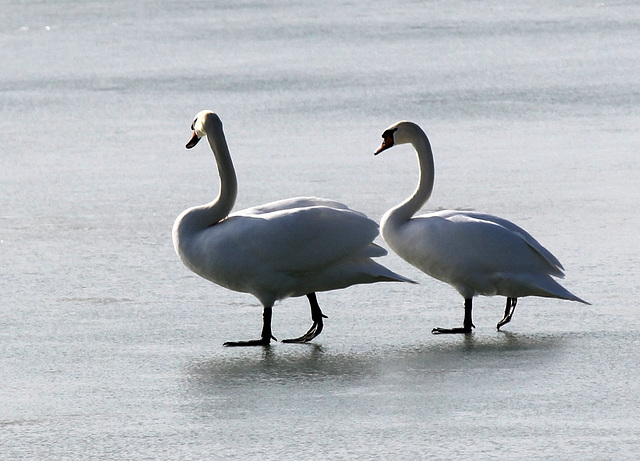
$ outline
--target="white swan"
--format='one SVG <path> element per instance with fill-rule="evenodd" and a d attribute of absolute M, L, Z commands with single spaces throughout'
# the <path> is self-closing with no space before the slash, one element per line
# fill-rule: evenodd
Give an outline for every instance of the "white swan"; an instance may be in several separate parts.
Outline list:
<path fill-rule="evenodd" d="M 231 290 L 253 294 L 264 306 L 262 335 L 258 340 L 224 343 L 228 346 L 268 345 L 273 338 L 271 328 L 272 307 L 275 301 L 288 297 L 306 295 L 310 303 L 313 326 L 302 336 L 284 342 L 308 342 L 322 332 L 324 316 L 317 302 L 315 292 L 344 288 L 352 285 L 385 281 L 411 281 L 375 262 L 370 258 L 385 255 L 387 251 L 372 243 L 378 233 L 378 226 L 374 221 L 338 202 L 319 198 L 299 197 L 269 203 L 230 214 L 237 196 L 237 180 L 220 119 L 212 111 L 203 111 L 197 114 L 192 125 L 193 135 L 186 147 L 192 149 L 203 136 L 207 137 L 216 160 L 220 181 L 220 190 L 216 199 L 207 204 L 190 208 L 180 214 L 173 225 L 173 243 L 178 256 L 189 269 L 204 278 Z"/>
<path fill-rule="evenodd" d="M 553 255 L 524 230 L 505 219 L 481 213 L 446 210 L 413 217 L 430 197 L 434 182 L 434 162 L 430 143 L 424 131 L 417 124 L 407 121 L 400 121 L 387 128 L 382 135 L 383 141 L 375 155 L 395 145 L 409 143 L 414 147 L 418 157 L 420 172 L 419 184 L 412 196 L 386 213 L 381 220 L 381 233 L 388 245 L 401 257 L 430 276 L 453 286 L 465 298 L 465 316 L 462 328 L 433 328 L 432 333 L 470 333 L 474 326 L 472 322 L 472 297 L 479 295 L 500 295 L 508 297 L 504 317 L 497 325 L 498 329 L 510 321 L 519 297 L 536 296 L 565 299 L 590 304 L 571 293 L 554 280 L 552 276 L 563 278 L 563 267 Z"/>

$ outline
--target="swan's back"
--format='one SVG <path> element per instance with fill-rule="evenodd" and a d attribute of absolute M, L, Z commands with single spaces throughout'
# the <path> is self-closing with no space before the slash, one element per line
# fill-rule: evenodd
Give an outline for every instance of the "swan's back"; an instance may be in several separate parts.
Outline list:
<path fill-rule="evenodd" d="M 337 209 L 348 210 L 354 213 L 364 216 L 366 215 L 351 209 L 343 203 L 336 201 L 322 198 L 312 197 L 296 197 L 276 201 L 240 210 L 231 214 L 231 216 L 236 215 L 242 215 L 246 216 L 251 215 L 257 215 L 281 211 L 300 208 L 308 208 L 318 206 L 323 206 Z"/>

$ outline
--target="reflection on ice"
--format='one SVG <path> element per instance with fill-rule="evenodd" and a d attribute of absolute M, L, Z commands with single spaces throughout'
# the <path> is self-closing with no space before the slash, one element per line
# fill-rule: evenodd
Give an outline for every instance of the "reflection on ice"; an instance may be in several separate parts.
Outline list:
<path fill-rule="evenodd" d="M 233 350 L 234 354 L 223 356 L 192 364 L 188 370 L 190 380 L 204 386 L 225 386 L 242 385 L 257 381 L 264 381 L 276 383 L 281 380 L 289 382 L 299 380 L 337 379 L 341 380 L 352 379 L 373 374 L 373 359 L 367 356 L 327 353 L 321 345 L 309 343 L 304 345 L 294 346 L 271 346 L 249 351 L 243 354 L 237 354 L 237 349 Z"/>
<path fill-rule="evenodd" d="M 565 338 L 561 336 L 524 335 L 507 332 L 500 332 L 493 336 L 466 335 L 445 340 L 434 341 L 418 346 L 369 351 L 345 352 L 333 352 L 327 347 L 316 344 L 306 344 L 300 347 L 274 345 L 256 350 L 220 355 L 210 359 L 192 363 L 187 370 L 188 380 L 201 389 L 252 385 L 256 383 L 273 384 L 329 380 L 337 383 L 367 378 L 383 377 L 389 373 L 410 374 L 418 371 L 426 373 L 445 373 L 471 370 L 487 366 L 499 369 L 505 366 L 517 366 L 517 357 L 534 356 L 536 361 L 540 361 L 561 351 Z"/>

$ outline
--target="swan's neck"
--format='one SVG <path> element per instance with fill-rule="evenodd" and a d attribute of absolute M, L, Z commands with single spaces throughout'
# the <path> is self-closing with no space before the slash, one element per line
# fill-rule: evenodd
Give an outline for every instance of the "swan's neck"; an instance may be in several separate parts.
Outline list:
<path fill-rule="evenodd" d="M 211 124 L 215 126 L 207 127 L 207 139 L 215 157 L 219 176 L 220 184 L 219 194 L 213 201 L 203 205 L 192 208 L 186 212 L 184 218 L 189 221 L 188 226 L 191 231 L 198 231 L 216 224 L 228 216 L 234 206 L 237 195 L 237 180 L 234 168 L 221 124 Z"/>
<path fill-rule="evenodd" d="M 385 224 L 389 224 L 393 226 L 397 226 L 409 220 L 428 201 L 433 189 L 435 173 L 432 150 L 428 139 L 426 135 L 420 128 L 416 126 L 410 141 L 416 152 L 418 158 L 419 168 L 419 181 L 417 187 L 412 195 L 397 206 L 388 211 L 382 219 Z"/>
<path fill-rule="evenodd" d="M 215 124 L 213 128 L 207 130 L 207 138 L 216 160 L 220 183 L 219 195 L 211 202 L 201 207 L 204 214 L 204 223 L 206 227 L 216 224 L 228 216 L 234 206 L 237 195 L 237 179 L 223 130 L 221 125 Z"/>

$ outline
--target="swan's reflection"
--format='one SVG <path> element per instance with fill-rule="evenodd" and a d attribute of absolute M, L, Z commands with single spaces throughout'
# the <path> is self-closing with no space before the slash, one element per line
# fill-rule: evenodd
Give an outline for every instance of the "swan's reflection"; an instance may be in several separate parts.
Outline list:
<path fill-rule="evenodd" d="M 262 421 L 284 418 L 296 419 L 320 409 L 352 422 L 371 416 L 372 407 L 384 412 L 397 412 L 398 402 L 412 406 L 410 412 L 443 411 L 452 399 L 461 408 L 472 404 L 469 396 L 493 392 L 495 387 L 535 374 L 545 374 L 560 354 L 566 354 L 563 336 L 544 336 L 498 333 L 492 336 L 468 335 L 433 339 L 429 337 L 423 345 L 393 345 L 363 348 L 310 344 L 291 347 L 279 344 L 257 349 L 222 349 L 215 357 L 191 362 L 185 371 L 183 410 L 192 418 L 204 418 L 238 427 L 261 427 Z M 477 390 L 468 395 L 470 385 Z"/>
<path fill-rule="evenodd" d="M 429 342 L 421 345 L 384 348 L 366 351 L 335 351 L 322 345 L 310 343 L 296 347 L 283 347 L 279 345 L 243 351 L 225 349 L 224 354 L 205 360 L 192 362 L 187 369 L 188 381 L 202 388 L 225 388 L 263 383 L 285 383 L 327 381 L 348 383 L 359 380 L 377 379 L 391 373 L 398 375 L 415 372 L 434 373 L 459 372 L 479 367 L 492 367 L 498 369 L 517 365 L 526 366 L 526 357 L 532 355 L 543 360 L 562 350 L 563 337 L 550 335 L 530 335 L 500 332 L 493 336 L 465 335 Z"/>
<path fill-rule="evenodd" d="M 375 369 L 373 359 L 366 355 L 342 353 L 327 353 L 322 345 L 314 344 L 305 344 L 298 347 L 286 347 L 273 346 L 247 351 L 240 354 L 227 354 L 210 359 L 193 363 L 187 368 L 190 381 L 206 386 L 236 386 L 258 381 L 276 383 L 282 381 L 289 383 L 299 380 L 310 381 L 329 379 L 342 380 L 349 380 L 373 374 Z"/>

